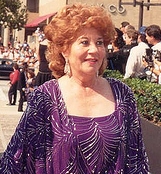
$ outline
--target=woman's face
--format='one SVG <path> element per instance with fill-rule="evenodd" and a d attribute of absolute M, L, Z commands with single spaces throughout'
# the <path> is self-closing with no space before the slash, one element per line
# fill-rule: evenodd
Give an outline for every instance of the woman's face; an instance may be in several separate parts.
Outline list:
<path fill-rule="evenodd" d="M 126 33 L 125 35 L 125 43 L 126 45 L 130 45 L 132 40 L 132 38 L 130 38 Z"/>
<path fill-rule="evenodd" d="M 66 55 L 69 61 L 69 63 L 71 70 L 72 75 L 77 75 L 75 76 L 82 75 L 93 75 L 97 74 L 102 64 L 104 57 L 105 59 L 106 53 L 103 39 L 102 37 L 97 30 L 93 28 L 88 28 L 90 29 L 84 29 L 76 36 L 78 36 L 76 40 L 72 43 L 69 50 L 67 50 Z"/>

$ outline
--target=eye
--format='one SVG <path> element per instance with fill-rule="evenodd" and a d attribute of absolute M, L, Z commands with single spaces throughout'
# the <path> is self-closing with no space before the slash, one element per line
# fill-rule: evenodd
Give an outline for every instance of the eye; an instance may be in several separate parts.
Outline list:
<path fill-rule="evenodd" d="M 104 44 L 103 40 L 100 40 L 96 42 L 96 45 L 101 46 L 105 45 Z"/>
<path fill-rule="evenodd" d="M 87 40 L 83 40 L 82 39 L 81 44 L 85 46 L 88 45 L 89 45 L 89 41 Z"/>

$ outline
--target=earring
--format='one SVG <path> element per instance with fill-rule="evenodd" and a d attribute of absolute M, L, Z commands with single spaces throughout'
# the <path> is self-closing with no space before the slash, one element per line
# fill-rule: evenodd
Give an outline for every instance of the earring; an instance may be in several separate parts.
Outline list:
<path fill-rule="evenodd" d="M 71 74 L 69 63 L 69 60 L 67 59 L 65 59 L 65 62 L 64 73 L 67 74 L 70 78 Z"/>

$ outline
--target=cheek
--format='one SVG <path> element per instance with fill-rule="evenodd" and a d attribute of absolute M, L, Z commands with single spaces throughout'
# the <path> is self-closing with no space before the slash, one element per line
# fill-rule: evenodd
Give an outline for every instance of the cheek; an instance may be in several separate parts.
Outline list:
<path fill-rule="evenodd" d="M 83 53 L 81 49 L 76 49 L 72 51 L 71 52 L 68 58 L 69 58 L 70 65 L 71 64 L 80 64 L 80 62 L 82 62 L 86 55 Z"/>
<path fill-rule="evenodd" d="M 151 38 L 149 37 L 146 38 L 148 39 L 146 40 L 151 41 Z"/>
<path fill-rule="evenodd" d="M 74 46 L 71 48 L 70 55 L 78 57 L 84 52 L 82 48 L 78 46 Z"/>
<path fill-rule="evenodd" d="M 105 47 L 101 52 L 101 57 L 104 58 L 106 57 L 106 52 Z"/>
<path fill-rule="evenodd" d="M 106 57 L 107 56 L 106 51 L 105 49 L 104 49 L 100 51 L 99 54 L 99 64 L 101 65 L 103 61 Z"/>
<path fill-rule="evenodd" d="M 148 39 L 151 41 L 149 42 L 153 42 L 153 39 L 152 38 Z"/>

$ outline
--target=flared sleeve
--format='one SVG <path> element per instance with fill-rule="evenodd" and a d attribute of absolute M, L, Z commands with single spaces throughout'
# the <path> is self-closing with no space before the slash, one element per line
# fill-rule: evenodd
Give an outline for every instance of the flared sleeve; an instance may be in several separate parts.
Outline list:
<path fill-rule="evenodd" d="M 140 116 L 137 108 L 137 104 L 133 93 L 131 89 L 125 84 L 116 80 L 112 79 L 111 82 L 116 97 L 117 105 L 119 111 L 118 118 L 120 123 L 120 127 L 122 131 L 121 135 L 122 139 L 120 150 L 118 157 L 117 166 L 119 170 L 122 174 L 148 174 L 149 172 L 149 167 L 147 153 L 146 153 L 142 135 L 140 119 Z"/>
<path fill-rule="evenodd" d="M 129 99 L 131 98 L 130 102 L 129 100 L 128 115 L 126 124 L 127 126 L 127 137 L 126 150 L 126 154 L 125 173 L 134 174 L 142 173 L 143 174 L 148 174 L 149 171 L 148 158 L 146 153 L 142 135 L 140 120 L 140 116 L 138 112 L 137 106 L 132 92 L 129 92 Z"/>
<path fill-rule="evenodd" d="M 28 102 L 27 107 L 21 118 L 17 127 L 14 134 L 11 139 L 6 150 L 3 155 L 0 161 L 0 174 L 19 174 L 36 173 L 41 174 L 39 173 L 45 174 L 45 168 L 46 161 L 45 163 L 46 155 L 46 149 L 52 146 L 51 141 L 53 133 L 51 131 L 50 114 L 49 114 L 53 104 L 49 95 L 41 90 L 41 88 L 35 90 L 31 95 Z"/>

